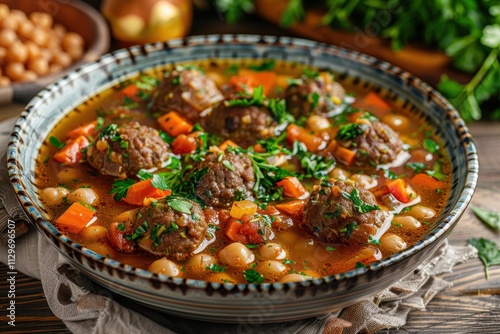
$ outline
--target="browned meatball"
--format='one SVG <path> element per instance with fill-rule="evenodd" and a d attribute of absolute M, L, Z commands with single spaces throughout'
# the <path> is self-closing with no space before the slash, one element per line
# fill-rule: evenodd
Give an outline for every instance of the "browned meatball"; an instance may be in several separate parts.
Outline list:
<path fill-rule="evenodd" d="M 308 230 L 318 237 L 328 242 L 340 242 L 348 244 L 362 244 L 370 241 L 370 236 L 374 238 L 385 231 L 389 226 L 392 215 L 388 212 L 380 209 L 376 204 L 376 200 L 374 196 L 371 192 L 361 188 L 356 188 L 353 182 L 337 180 L 333 182 L 327 182 L 318 189 L 313 191 L 305 206 L 303 215 L 305 226 Z"/>
<path fill-rule="evenodd" d="M 366 118 L 359 118 L 356 122 L 347 124 L 340 127 L 336 137 L 339 145 L 356 151 L 355 160 L 357 164 L 369 163 L 380 164 L 385 164 L 393 161 L 402 150 L 403 144 L 398 134 L 386 124 L 376 120 L 371 121 Z"/>
<path fill-rule="evenodd" d="M 158 131 L 147 126 L 142 125 L 137 122 L 132 122 L 123 125 L 111 124 L 103 128 L 96 139 L 94 145 L 90 146 L 87 152 L 87 160 L 91 166 L 95 168 L 101 174 L 123 178 L 135 176 L 140 169 L 149 169 L 155 167 L 160 167 L 167 156 L 168 150 L 168 146 L 160 137 Z"/>
<path fill-rule="evenodd" d="M 162 256 L 178 261 L 186 260 L 192 256 L 194 251 L 200 246 L 206 235 L 208 227 L 205 217 L 201 208 L 197 203 L 183 198 L 171 198 L 156 202 L 149 206 L 137 209 L 132 222 L 134 233 L 130 238 L 138 242 L 139 247 L 146 251 L 155 255 Z M 179 210 L 179 206 L 187 211 Z"/>
<path fill-rule="evenodd" d="M 199 121 L 200 113 L 209 108 L 215 103 L 220 101 L 224 98 L 216 85 L 211 79 L 198 70 L 194 69 L 185 69 L 178 71 L 172 71 L 169 76 L 163 80 L 157 90 L 153 95 L 153 100 L 152 111 L 157 112 L 166 113 L 170 111 L 176 111 L 193 124 Z"/>
<path fill-rule="evenodd" d="M 326 72 L 314 78 L 305 77 L 288 86 L 285 92 L 285 98 L 288 111 L 295 117 L 308 116 L 312 114 L 329 115 L 338 107 L 344 98 L 345 92 L 344 88 L 338 83 L 334 81 L 332 75 Z"/>
<path fill-rule="evenodd" d="M 274 130 L 277 123 L 273 118 L 268 110 L 266 106 L 251 106 L 247 107 L 239 106 L 230 106 L 228 100 L 216 106 L 206 121 L 205 127 L 209 132 L 217 134 L 225 138 L 230 139 L 239 145 L 245 148 L 254 144 L 257 140 L 269 138 L 274 136 Z"/>
<path fill-rule="evenodd" d="M 219 208 L 229 208 L 235 199 L 235 196 L 241 198 L 252 198 L 252 194 L 251 190 L 254 184 L 255 178 L 253 168 L 249 159 L 245 156 L 232 153 L 227 153 L 220 157 L 215 154 L 209 154 L 205 157 L 205 161 L 199 162 L 195 169 L 198 171 L 204 170 L 205 173 L 200 180 L 195 190 L 198 197 L 202 199 L 207 205 Z"/>

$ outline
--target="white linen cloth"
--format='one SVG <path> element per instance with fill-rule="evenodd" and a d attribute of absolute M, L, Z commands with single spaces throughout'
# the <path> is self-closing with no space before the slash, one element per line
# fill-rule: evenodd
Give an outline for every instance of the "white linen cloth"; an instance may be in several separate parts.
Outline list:
<path fill-rule="evenodd" d="M 404 327 L 409 312 L 413 310 L 424 310 L 429 301 L 439 292 L 453 285 L 437 276 L 441 274 L 451 272 L 454 265 L 464 262 L 471 258 L 477 257 L 477 250 L 470 245 L 462 247 L 449 245 L 446 241 L 437 252 L 418 267 L 415 271 L 392 286 L 361 302 L 337 312 L 313 318 L 282 323 L 261 325 L 243 324 L 221 324 L 198 321 L 160 313 L 117 295 L 96 284 L 72 267 L 48 242 L 45 237 L 37 233 L 33 227 L 28 230 L 28 221 L 18 204 L 7 177 L 5 165 L 5 156 L 0 163 L 0 262 L 7 263 L 6 232 L 8 218 L 16 222 L 16 270 L 41 280 L 45 296 L 53 313 L 62 320 L 71 331 L 78 334 L 96 333 L 194 333 L 215 334 L 234 333 L 305 334 L 322 333 L 326 334 L 343 333 L 375 332 L 382 329 Z M 0 122 L 0 156 L 4 156 L 8 135 L 14 121 Z"/>

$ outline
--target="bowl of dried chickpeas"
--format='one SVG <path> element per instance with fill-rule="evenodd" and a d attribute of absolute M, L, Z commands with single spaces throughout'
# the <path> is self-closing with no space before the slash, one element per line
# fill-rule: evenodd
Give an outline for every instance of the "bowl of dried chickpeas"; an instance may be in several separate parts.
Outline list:
<path fill-rule="evenodd" d="M 23 103 L 28 101 L 39 91 L 50 83 L 70 72 L 84 63 L 95 60 L 109 49 L 109 33 L 107 25 L 100 13 L 90 6 L 80 1 L 68 1 L 46 0 L 42 1 L 22 0 L 0 0 L 0 105 L 13 102 Z"/>

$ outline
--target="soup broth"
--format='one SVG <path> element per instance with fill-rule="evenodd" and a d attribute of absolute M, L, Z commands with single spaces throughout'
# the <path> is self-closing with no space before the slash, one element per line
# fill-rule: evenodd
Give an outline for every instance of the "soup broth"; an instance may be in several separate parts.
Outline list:
<path fill-rule="evenodd" d="M 405 249 L 419 240 L 439 215 L 449 194 L 451 174 L 449 160 L 431 126 L 402 107 L 399 101 L 390 101 L 368 87 L 358 87 L 348 78 L 338 78 L 332 73 L 289 63 L 248 61 L 243 63 L 190 63 L 141 74 L 99 94 L 69 113 L 51 132 L 40 152 L 37 164 L 37 179 L 40 197 L 48 214 L 60 231 L 69 235 L 71 239 L 102 255 L 136 267 L 167 275 L 226 283 L 290 282 L 339 273 L 364 266 Z"/>

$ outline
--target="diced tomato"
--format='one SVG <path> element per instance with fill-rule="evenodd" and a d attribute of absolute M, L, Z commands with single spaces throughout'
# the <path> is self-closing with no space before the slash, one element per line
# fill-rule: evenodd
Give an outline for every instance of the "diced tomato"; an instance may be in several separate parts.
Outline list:
<path fill-rule="evenodd" d="M 133 241 L 126 239 L 125 235 L 132 235 L 132 226 L 126 222 L 114 222 L 109 225 L 108 231 L 108 238 L 111 244 L 121 252 L 130 253 L 135 250 L 135 245 Z"/>

